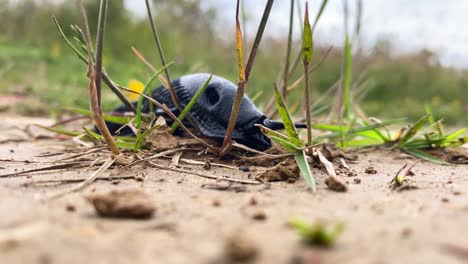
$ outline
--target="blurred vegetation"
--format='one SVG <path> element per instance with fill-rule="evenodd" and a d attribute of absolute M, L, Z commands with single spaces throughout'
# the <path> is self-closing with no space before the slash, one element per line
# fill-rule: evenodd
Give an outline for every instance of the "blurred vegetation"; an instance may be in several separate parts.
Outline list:
<path fill-rule="evenodd" d="M 35 99 L 18 107 L 23 113 L 38 115 L 60 113 L 60 109 L 65 106 L 88 107 L 86 68 L 72 53 L 59 36 L 51 18 L 55 15 L 67 34 L 71 35 L 70 24 L 81 25 L 81 19 L 73 1 L 65 1 L 61 4 L 55 4 L 50 1 L 19 0 L 13 1 L 2 0 L 0 4 L 0 94 L 14 94 L 27 96 Z M 380 41 L 370 52 L 354 51 L 354 89 L 360 99 L 358 104 L 367 114 L 381 118 L 408 117 L 414 120 L 424 114 L 424 105 L 429 103 L 437 117 L 443 117 L 446 122 L 453 125 L 468 124 L 468 71 L 455 70 L 441 66 L 436 55 L 424 49 L 417 53 L 394 56 L 390 41 Z M 170 1 L 154 1 L 156 20 L 167 59 L 176 63 L 171 68 L 172 76 L 178 76 L 193 72 L 210 72 L 235 81 L 237 75 L 234 42 L 234 25 L 218 25 L 217 9 L 202 9 L 200 0 L 174 0 Z M 144 81 L 152 74 L 131 52 L 131 46 L 135 47 L 156 66 L 160 66 L 149 24 L 145 17 L 138 17 L 125 10 L 123 0 L 114 0 L 110 2 L 104 54 L 104 64 L 112 79 L 123 86 L 133 79 Z M 256 102 L 260 107 L 264 106 L 273 94 L 272 84 L 280 72 L 286 50 L 286 35 L 281 39 L 266 37 L 263 42 L 249 82 L 248 93 L 252 96 L 262 90 L 263 94 Z M 327 90 L 339 79 L 343 57 L 340 48 L 332 50 L 325 62 L 311 75 L 312 98 L 316 98 Z M 90 25 L 96 25 L 99 1 L 86 1 Z M 120 104 L 107 88 L 104 97 L 104 109 L 109 110 Z M 319 42 L 315 57 L 317 62 L 325 53 L 328 47 L 321 47 Z M 289 98 L 289 103 L 293 106 L 300 93 L 294 92 Z M 301 67 L 297 68 L 296 78 L 300 75 Z M 295 43 L 296 52 L 301 43 Z M 325 103 L 332 102 L 331 97 Z"/>

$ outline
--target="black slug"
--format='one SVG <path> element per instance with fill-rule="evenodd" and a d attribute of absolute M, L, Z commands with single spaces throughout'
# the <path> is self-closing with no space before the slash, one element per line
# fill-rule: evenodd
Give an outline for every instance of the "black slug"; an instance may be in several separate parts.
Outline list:
<path fill-rule="evenodd" d="M 236 93 L 236 86 L 231 82 L 221 77 L 213 76 L 208 86 L 204 92 L 199 98 L 188 114 L 193 123 L 203 136 L 221 141 L 223 140 L 229 119 L 232 106 Z M 254 104 L 245 94 L 242 100 L 240 110 L 233 134 L 233 140 L 254 149 L 262 151 L 271 147 L 271 140 L 263 134 L 255 124 L 261 124 L 266 127 L 275 130 L 284 128 L 283 123 L 271 120 L 258 110 Z M 204 73 L 192 74 L 183 76 L 177 79 L 173 80 L 173 86 L 180 102 L 183 108 L 187 104 L 197 91 L 209 77 L 211 75 Z M 174 114 L 177 116 L 181 113 L 175 106 L 172 101 L 168 90 L 163 87 L 159 87 L 153 90 L 152 97 L 159 102 L 167 105 Z M 162 109 L 154 107 L 156 115 L 163 116 L 170 125 L 173 122 Z M 112 123 L 107 123 L 110 131 L 114 134 L 122 127 Z M 127 126 L 119 131 L 119 135 L 134 135 Z M 149 100 L 145 99 L 143 101 L 142 112 L 149 112 Z M 117 112 L 125 112 L 127 107 L 121 106 L 114 111 Z M 296 124 L 296 127 L 304 128 L 305 124 Z M 184 124 L 188 126 L 193 126 L 189 122 L 184 120 Z"/>

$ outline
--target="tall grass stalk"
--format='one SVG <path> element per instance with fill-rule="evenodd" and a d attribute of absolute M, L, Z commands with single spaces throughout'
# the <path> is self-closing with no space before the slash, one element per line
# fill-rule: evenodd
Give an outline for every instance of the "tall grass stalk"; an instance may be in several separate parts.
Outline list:
<path fill-rule="evenodd" d="M 311 112 L 310 108 L 309 73 L 309 65 L 312 59 L 313 53 L 313 46 L 312 31 L 311 26 L 309 22 L 308 7 L 308 1 L 306 4 L 304 22 L 303 38 L 302 45 L 302 60 L 304 68 L 304 95 L 305 99 L 304 103 L 304 107 L 306 115 L 307 131 L 307 142 L 306 146 L 311 146 L 312 142 L 312 133 Z"/>
<path fill-rule="evenodd" d="M 95 65 L 93 65 L 93 59 L 89 26 L 84 8 L 80 2 L 79 2 L 81 14 L 84 21 L 86 33 L 86 43 L 88 51 L 88 68 L 89 88 L 90 108 L 93 120 L 96 126 L 109 146 L 110 149 L 114 155 L 118 155 L 121 153 L 114 139 L 108 129 L 102 115 L 101 100 L 102 60 L 105 28 L 108 5 L 108 0 L 101 0 L 100 4 L 97 35 L 96 38 L 96 54 Z"/>
<path fill-rule="evenodd" d="M 352 119 L 352 108 L 351 95 L 350 88 L 351 90 L 352 67 L 352 56 L 351 52 L 352 46 L 349 35 L 348 28 L 348 21 L 349 17 L 348 4 L 347 0 L 343 0 L 344 20 L 345 39 L 344 48 L 344 56 L 343 83 L 342 85 L 343 89 L 342 93 L 343 99 L 342 97 L 343 109 L 343 114 L 346 119 Z"/>
<path fill-rule="evenodd" d="M 149 19 L 153 34 L 157 47 L 161 62 L 163 68 L 167 65 L 165 57 L 160 40 L 156 25 L 153 17 L 149 0 L 145 0 Z M 172 80 L 168 69 L 166 67 L 165 69 L 165 73 L 167 80 L 168 86 L 166 87 L 168 90 L 171 96 L 171 98 L 175 106 L 182 112 L 182 108 L 178 99 L 174 88 L 172 84 Z"/>
<path fill-rule="evenodd" d="M 230 151 L 232 136 L 235 126 L 240 108 L 242 98 L 244 95 L 246 87 L 247 86 L 251 70 L 263 35 L 274 0 L 269 0 L 266 4 L 260 24 L 246 65 L 244 70 L 243 55 L 242 32 L 239 18 L 239 0 L 237 0 L 236 13 L 236 46 L 238 62 L 238 85 L 236 95 L 233 103 L 231 112 L 223 143 L 218 154 L 223 156 Z"/>
<path fill-rule="evenodd" d="M 287 93 L 288 82 L 288 78 L 290 65 L 290 61 L 292 44 L 293 23 L 294 15 L 294 4 L 295 0 L 290 0 L 290 10 L 289 25 L 288 38 L 286 55 L 285 62 L 284 70 L 283 79 L 282 93 L 284 100 L 287 100 L 287 96 L 288 92 Z"/>

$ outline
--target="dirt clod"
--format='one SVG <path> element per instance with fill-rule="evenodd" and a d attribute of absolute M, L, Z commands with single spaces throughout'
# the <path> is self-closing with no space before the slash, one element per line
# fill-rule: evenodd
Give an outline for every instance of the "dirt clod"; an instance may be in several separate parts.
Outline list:
<path fill-rule="evenodd" d="M 355 184 L 360 184 L 361 183 L 361 179 L 357 178 L 354 178 L 353 180 Z"/>
<path fill-rule="evenodd" d="M 216 199 L 212 201 L 212 205 L 215 207 L 217 207 L 221 206 L 221 204 L 220 200 Z"/>
<path fill-rule="evenodd" d="M 329 176 L 325 181 L 325 183 L 330 190 L 338 192 L 345 192 L 349 189 L 348 188 L 345 182 L 344 182 L 340 179 L 337 177 L 333 176 Z"/>
<path fill-rule="evenodd" d="M 280 181 L 287 181 L 291 178 L 296 179 L 300 176 L 298 167 L 294 160 L 290 159 L 286 159 L 288 160 L 283 161 L 275 166 L 266 170 L 262 173 L 256 176 L 255 179 L 259 181 L 265 182 Z"/>
<path fill-rule="evenodd" d="M 206 160 L 203 166 L 204 169 L 206 170 L 210 170 L 211 168 L 211 164 L 210 160 Z"/>
<path fill-rule="evenodd" d="M 374 167 L 370 166 L 366 168 L 365 171 L 366 174 L 377 174 L 377 171 Z"/>
<path fill-rule="evenodd" d="M 225 254 L 227 259 L 234 262 L 246 262 L 253 261 L 259 254 L 259 249 L 257 245 L 252 241 L 245 236 L 242 232 L 237 232 L 236 234 L 228 238 L 225 245 Z"/>
<path fill-rule="evenodd" d="M 86 196 L 86 198 L 95 208 L 99 216 L 105 217 L 124 218 L 130 218 L 143 219 L 152 217 L 155 211 L 155 207 L 152 201 L 148 195 L 141 191 L 136 189 L 130 189 L 128 190 L 114 190 L 106 193 L 94 194 Z"/>
<path fill-rule="evenodd" d="M 76 211 L 76 207 L 72 204 L 67 204 L 65 208 L 66 210 L 66 211 L 70 212 L 74 212 Z"/>
<path fill-rule="evenodd" d="M 176 137 L 169 133 L 167 126 L 163 126 L 158 129 L 155 129 L 147 138 L 145 142 L 145 147 L 146 147 L 152 150 L 151 151 L 156 153 L 179 147 L 180 144 Z"/>
<path fill-rule="evenodd" d="M 267 216 L 265 212 L 263 211 L 257 211 L 252 215 L 252 219 L 260 221 L 263 221 L 267 219 Z"/>
<path fill-rule="evenodd" d="M 342 158 L 353 161 L 358 159 L 357 155 L 344 152 L 344 151 L 335 145 L 330 143 L 326 143 L 324 144 L 323 144 L 320 150 L 323 155 L 324 155 L 326 159 L 332 162 L 336 159 L 341 158 Z"/>
<path fill-rule="evenodd" d="M 401 237 L 405 239 L 410 237 L 412 235 L 413 231 L 410 227 L 406 227 L 402 229 L 401 233 Z"/>

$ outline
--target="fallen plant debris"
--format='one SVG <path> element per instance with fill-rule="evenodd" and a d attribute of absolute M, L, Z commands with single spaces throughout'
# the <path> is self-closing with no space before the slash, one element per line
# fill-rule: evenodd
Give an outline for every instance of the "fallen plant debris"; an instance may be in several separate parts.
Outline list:
<path fill-rule="evenodd" d="M 150 197 L 142 191 L 137 189 L 128 189 L 126 190 L 114 190 L 106 193 L 90 194 L 85 197 L 87 201 L 93 205 L 98 215 L 102 217 L 119 218 L 147 219 L 152 217 L 156 209 L 154 203 Z"/>
<path fill-rule="evenodd" d="M 402 166 L 396 174 L 395 176 L 390 183 L 391 187 L 392 190 L 401 191 L 415 189 L 419 188 L 415 185 L 415 181 L 413 179 L 406 177 L 408 176 L 412 176 L 415 174 L 411 171 L 418 162 L 414 162 L 412 165 L 408 166 L 408 163 L 406 163 Z"/>

